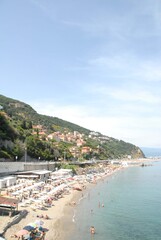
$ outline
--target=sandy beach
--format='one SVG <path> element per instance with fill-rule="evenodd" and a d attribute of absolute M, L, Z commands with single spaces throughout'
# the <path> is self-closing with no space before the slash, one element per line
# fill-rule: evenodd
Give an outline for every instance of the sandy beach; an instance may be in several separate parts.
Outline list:
<path fill-rule="evenodd" d="M 38 210 L 34 211 L 29 207 L 31 206 L 25 207 L 25 208 L 28 212 L 27 216 L 23 219 L 17 224 L 14 225 L 7 230 L 4 236 L 5 236 L 6 240 L 17 239 L 13 237 L 12 237 L 15 233 L 22 229 L 25 226 L 32 222 L 35 222 L 35 220 L 40 219 L 36 216 L 38 215 L 40 216 L 41 214 L 46 215 L 46 213 L 49 217 L 49 219 L 41 219 L 44 222 L 43 227 L 44 227 L 50 230 L 46 232 L 46 239 L 49 240 L 55 239 L 56 240 L 63 240 L 64 238 L 64 234 L 66 233 L 65 228 L 63 232 L 61 230 L 64 225 L 64 224 L 60 223 L 62 218 L 64 222 L 66 220 L 65 216 L 71 217 L 71 225 L 72 223 L 73 208 L 77 206 L 71 204 L 71 202 L 76 201 L 80 197 L 82 193 L 74 190 L 70 193 L 71 194 L 65 195 L 60 199 L 56 201 L 53 202 L 53 206 L 49 208 L 46 210 Z M 4 229 L 3 228 L 6 224 L 12 220 L 13 219 L 7 216 L 2 216 L 1 219 L 1 224 L 0 229 Z M 25 209 L 23 208 L 19 208 L 19 210 L 23 210 Z"/>
<path fill-rule="evenodd" d="M 15 234 L 29 224 L 34 222 L 38 219 L 40 219 L 38 216 L 42 215 L 46 215 L 50 218 L 48 219 L 41 218 L 42 221 L 44 222 L 43 227 L 49 229 L 46 233 L 46 238 L 44 239 L 51 240 L 53 239 L 58 240 L 64 240 L 67 236 L 67 234 L 71 232 L 73 227 L 74 227 L 74 222 L 73 224 L 72 219 L 74 212 L 74 208 L 76 208 L 79 200 L 87 189 L 88 186 L 92 186 L 96 183 L 83 182 L 84 189 L 83 187 L 80 192 L 72 187 L 70 188 L 69 192 L 64 192 L 60 198 L 52 201 L 52 205 L 49 207 L 44 208 L 46 209 L 36 209 L 32 207 L 32 204 L 28 204 L 24 207 L 19 204 L 18 210 L 20 211 L 27 210 L 28 214 L 23 218 L 21 220 L 19 223 L 15 224 L 9 228 L 7 230 L 4 235 L 5 239 L 8 240 L 15 239 L 17 238 L 13 237 Z M 0 232 L 2 232 L 5 226 L 14 219 L 14 216 L 10 218 L 9 216 L 1 216 L 0 218 L 1 222 L 0 227 Z M 109 172 L 100 176 L 100 174 L 96 174 L 94 180 L 95 178 L 97 182 L 101 178 L 106 176 L 112 174 L 113 170 Z"/>
<path fill-rule="evenodd" d="M 19 206 L 19 211 L 24 209 L 28 211 L 28 213 L 26 217 L 22 219 L 19 223 L 12 226 L 5 232 L 4 236 L 7 240 L 11 240 L 16 239 L 13 235 L 24 227 L 30 223 L 34 222 L 38 219 L 40 219 L 38 216 L 43 215 L 48 215 L 49 219 L 40 218 L 44 223 L 43 227 L 49 229 L 47 230 L 45 239 L 48 240 L 63 240 L 68 238 L 68 234 L 70 236 L 71 233 L 73 228 L 74 228 L 74 224 L 72 220 L 74 212 L 74 210 L 77 206 L 78 201 L 89 188 L 94 187 L 95 183 L 94 182 L 92 183 L 86 182 L 85 187 L 82 191 L 78 191 L 73 189 L 72 187 L 69 192 L 70 193 L 66 193 L 62 194 L 62 197 L 57 200 L 53 200 L 51 206 L 42 210 L 38 209 L 34 209 L 29 205 L 25 207 L 23 207 Z M 98 179 L 96 176 L 96 181 L 98 181 L 102 179 L 102 178 L 106 178 L 120 170 L 125 167 L 116 166 L 115 167 L 108 169 L 108 174 L 107 173 L 98 177 Z M 7 216 L 1 216 L 0 219 L 0 233 L 9 221 L 10 223 L 14 217 L 11 218 Z"/>

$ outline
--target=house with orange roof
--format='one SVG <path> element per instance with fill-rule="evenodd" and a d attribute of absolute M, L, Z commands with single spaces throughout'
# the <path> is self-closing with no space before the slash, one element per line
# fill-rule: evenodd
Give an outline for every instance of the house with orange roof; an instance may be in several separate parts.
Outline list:
<path fill-rule="evenodd" d="M 82 147 L 81 151 L 82 155 L 84 153 L 90 153 L 92 149 L 90 147 L 86 146 L 84 146 L 85 147 Z"/>

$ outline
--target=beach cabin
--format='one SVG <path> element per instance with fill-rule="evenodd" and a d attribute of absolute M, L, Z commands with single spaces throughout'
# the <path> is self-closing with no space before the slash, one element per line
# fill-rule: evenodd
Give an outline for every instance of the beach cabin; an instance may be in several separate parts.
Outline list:
<path fill-rule="evenodd" d="M 39 176 L 39 180 L 44 181 L 46 181 L 49 177 L 52 171 L 46 170 L 35 170 L 37 171 L 33 171 L 33 175 L 34 174 Z"/>
<path fill-rule="evenodd" d="M 14 212 L 18 210 L 18 202 L 20 202 L 16 199 L 3 197 L 0 196 L 0 215 L 3 215 L 1 216 L 8 214 L 10 215 L 8 216 L 12 216 Z"/>
<path fill-rule="evenodd" d="M 35 170 L 33 171 L 28 171 L 22 172 L 18 172 L 17 175 L 18 178 L 23 178 L 21 177 L 25 178 L 36 179 L 42 181 L 46 181 L 49 177 L 52 171 L 46 170 Z"/>
<path fill-rule="evenodd" d="M 7 187 L 6 186 L 6 181 L 4 179 L 0 179 L 0 189 Z"/>
<path fill-rule="evenodd" d="M 16 184 L 16 177 L 9 176 L 7 177 L 1 178 L 0 181 L 0 188 L 3 188 L 12 186 Z"/>
<path fill-rule="evenodd" d="M 21 175 L 17 175 L 17 180 L 18 178 L 20 182 L 24 182 L 26 179 L 29 180 L 36 180 L 40 177 L 37 175 L 31 174 L 27 175 L 23 174 L 25 175 L 21 174 L 23 175 L 19 174 Z"/>
<path fill-rule="evenodd" d="M 8 187 L 13 186 L 16 184 L 16 179 L 18 179 L 14 176 L 9 176 L 4 178 L 6 182 L 6 186 Z"/>

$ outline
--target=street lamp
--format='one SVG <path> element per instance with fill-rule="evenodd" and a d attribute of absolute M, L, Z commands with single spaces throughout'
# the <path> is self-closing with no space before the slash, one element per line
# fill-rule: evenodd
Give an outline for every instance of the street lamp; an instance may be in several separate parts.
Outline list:
<path fill-rule="evenodd" d="M 25 163 L 27 160 L 27 147 L 25 147 Z"/>

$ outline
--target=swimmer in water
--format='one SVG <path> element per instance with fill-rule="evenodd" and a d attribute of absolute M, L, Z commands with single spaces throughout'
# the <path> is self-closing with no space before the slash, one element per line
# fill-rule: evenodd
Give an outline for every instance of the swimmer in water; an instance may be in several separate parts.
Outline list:
<path fill-rule="evenodd" d="M 95 230 L 94 226 L 91 226 L 90 228 L 90 232 L 91 234 L 95 234 Z"/>

